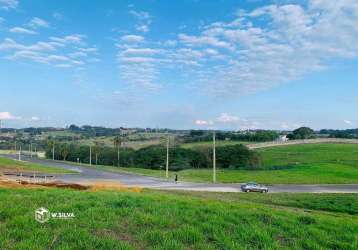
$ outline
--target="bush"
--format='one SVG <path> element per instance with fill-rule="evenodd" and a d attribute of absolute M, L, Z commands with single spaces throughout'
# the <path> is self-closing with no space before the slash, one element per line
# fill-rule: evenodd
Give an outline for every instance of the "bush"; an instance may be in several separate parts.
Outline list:
<path fill-rule="evenodd" d="M 243 145 L 233 145 L 231 146 L 217 147 L 217 163 L 218 167 L 223 168 L 246 169 L 259 169 L 261 166 L 261 159 L 258 153 L 249 149 Z"/>
<path fill-rule="evenodd" d="M 310 128 L 306 127 L 300 127 L 292 132 L 292 134 L 287 135 L 287 138 L 291 140 L 302 139 L 311 139 L 316 137 L 315 132 L 315 131 Z"/>

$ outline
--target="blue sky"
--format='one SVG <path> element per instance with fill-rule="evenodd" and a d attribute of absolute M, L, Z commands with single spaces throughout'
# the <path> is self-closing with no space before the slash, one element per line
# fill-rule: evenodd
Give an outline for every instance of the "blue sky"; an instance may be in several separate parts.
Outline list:
<path fill-rule="evenodd" d="M 227 0 L 189 0 L 173 1 L 159 0 L 137 1 L 90 1 L 80 0 L 42 1 L 0 0 L 0 118 L 6 127 L 45 126 L 65 126 L 69 124 L 138 127 L 200 128 L 235 129 L 261 128 L 272 129 L 294 129 L 303 125 L 315 128 L 349 128 L 358 127 L 358 8 L 358 0 L 325 1 L 321 0 L 293 1 Z"/>

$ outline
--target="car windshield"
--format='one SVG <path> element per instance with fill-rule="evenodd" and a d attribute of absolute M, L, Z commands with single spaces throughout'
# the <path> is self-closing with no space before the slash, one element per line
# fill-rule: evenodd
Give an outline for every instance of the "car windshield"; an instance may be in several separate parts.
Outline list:
<path fill-rule="evenodd" d="M 254 182 L 250 182 L 245 185 L 258 185 L 258 184 Z"/>

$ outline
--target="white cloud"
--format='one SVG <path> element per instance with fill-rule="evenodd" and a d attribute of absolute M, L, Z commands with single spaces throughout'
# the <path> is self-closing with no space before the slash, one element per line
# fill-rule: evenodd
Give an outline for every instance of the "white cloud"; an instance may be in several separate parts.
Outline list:
<path fill-rule="evenodd" d="M 219 53 L 218 51 L 214 49 L 209 48 L 204 51 L 209 55 L 215 56 L 220 54 Z"/>
<path fill-rule="evenodd" d="M 137 35 L 126 35 L 121 37 L 121 41 L 132 43 L 136 43 L 145 41 L 144 40 L 144 37 Z"/>
<path fill-rule="evenodd" d="M 149 30 L 149 26 L 147 25 L 142 24 L 144 25 L 136 25 L 136 30 L 142 32 L 148 32 Z"/>
<path fill-rule="evenodd" d="M 91 47 L 87 48 L 79 48 L 80 51 L 85 52 L 97 52 L 97 48 Z"/>
<path fill-rule="evenodd" d="M 149 13 L 144 11 L 140 11 L 130 10 L 129 13 L 137 18 L 141 20 L 147 20 L 152 18 L 150 14 Z"/>
<path fill-rule="evenodd" d="M 6 10 L 16 9 L 18 6 L 19 2 L 16 0 L 0 0 L 0 8 Z"/>
<path fill-rule="evenodd" d="M 122 62 L 137 63 L 154 62 L 157 60 L 155 58 L 147 57 L 120 57 L 120 61 Z"/>
<path fill-rule="evenodd" d="M 130 59 L 125 57 L 125 60 L 119 59 L 119 64 L 120 76 L 122 80 L 126 83 L 139 90 L 141 89 L 152 90 L 157 90 L 161 88 L 161 85 L 157 82 L 159 77 L 159 72 L 157 66 L 155 62 L 152 58 L 141 58 L 135 57 Z"/>
<path fill-rule="evenodd" d="M 72 34 L 74 35 L 70 35 L 63 37 L 50 37 L 50 40 L 60 43 L 65 44 L 77 44 L 81 45 L 85 42 L 83 42 L 84 35 L 76 34 Z"/>
<path fill-rule="evenodd" d="M 168 40 L 163 43 L 165 47 L 166 46 L 173 47 L 177 45 L 177 41 L 175 40 Z"/>
<path fill-rule="evenodd" d="M 13 27 L 15 28 L 11 28 L 9 31 L 13 33 L 23 34 L 27 34 L 31 35 L 38 34 L 35 31 L 20 27 Z"/>
<path fill-rule="evenodd" d="M 330 66 L 330 62 L 336 59 L 349 59 L 358 57 L 358 30 L 356 24 L 358 20 L 358 2 L 353 0 L 341 1 L 336 4 L 326 4 L 318 0 L 310 0 L 307 5 L 291 4 L 283 4 L 269 5 L 255 9 L 250 12 L 240 11 L 238 16 L 227 22 L 215 22 L 208 25 L 199 27 L 200 32 L 194 35 L 181 33 L 177 35 L 178 40 L 168 40 L 155 42 L 145 41 L 143 36 L 131 35 L 122 36 L 117 46 L 119 50 L 117 56 L 122 75 L 129 82 L 129 75 L 134 78 L 141 78 L 139 82 L 143 84 L 147 79 L 148 83 L 160 84 L 162 73 L 172 69 L 176 76 L 176 80 L 184 80 L 201 92 L 205 91 L 209 94 L 225 97 L 235 97 L 269 89 L 285 84 L 302 77 L 315 71 L 323 70 Z M 134 73 L 141 68 L 137 64 L 145 64 L 146 73 L 142 70 L 143 77 Z M 140 16 L 136 11 L 131 15 Z M 161 47 L 151 48 L 153 44 Z"/>
<path fill-rule="evenodd" d="M 218 122 L 225 123 L 236 123 L 240 121 L 240 118 L 237 116 L 231 115 L 227 113 L 221 113 L 217 119 Z"/>
<path fill-rule="evenodd" d="M 0 120 L 12 120 L 17 119 L 19 118 L 14 116 L 9 112 L 0 112 Z"/>
<path fill-rule="evenodd" d="M 229 43 L 225 41 L 219 40 L 218 38 L 210 36 L 191 36 L 184 34 L 179 34 L 178 37 L 181 42 L 187 45 L 192 46 L 202 46 L 209 45 L 215 47 L 224 48 L 232 50 L 233 48 L 233 46 Z"/>
<path fill-rule="evenodd" d="M 161 53 L 162 50 L 149 48 L 129 48 L 125 50 L 121 53 L 121 54 L 125 56 L 132 55 L 152 55 L 156 54 Z"/>
<path fill-rule="evenodd" d="M 213 123 L 213 121 L 209 120 L 196 120 L 194 121 L 195 125 L 203 126 L 212 125 Z"/>
<path fill-rule="evenodd" d="M 148 12 L 131 10 L 130 9 L 129 13 L 134 16 L 137 20 L 138 22 L 135 26 L 136 30 L 142 32 L 146 33 L 147 32 L 151 29 L 148 28 L 152 21 L 152 17 Z"/>
<path fill-rule="evenodd" d="M 348 125 L 353 125 L 352 121 L 348 120 L 343 120 L 344 123 Z"/>
<path fill-rule="evenodd" d="M 74 66 L 70 64 L 69 64 L 56 64 L 55 67 L 60 68 L 70 68 Z"/>
<path fill-rule="evenodd" d="M 34 117 L 31 117 L 31 121 L 39 121 L 40 119 L 40 118 L 36 116 L 32 116 Z"/>
<path fill-rule="evenodd" d="M 35 17 L 29 22 L 28 26 L 34 28 L 32 29 L 43 28 L 47 28 L 49 27 L 49 23 L 46 21 L 40 18 L 36 17 Z"/>
<path fill-rule="evenodd" d="M 204 27 L 201 34 L 193 36 L 185 34 L 179 34 L 178 38 L 184 45 L 193 46 L 224 48 L 232 49 L 231 52 L 220 51 L 227 60 L 223 62 L 209 65 L 199 74 L 191 74 L 199 85 L 198 89 L 209 89 L 211 94 L 218 96 L 239 96 L 269 89 L 302 77 L 312 72 L 322 70 L 330 66 L 330 62 L 335 59 L 350 59 L 358 57 L 358 31 L 357 27 L 358 19 L 358 2 L 354 0 L 336 1 L 332 4 L 327 4 L 328 1 L 310 0 L 307 5 L 290 4 L 270 5 L 259 8 L 247 13 L 242 11 L 236 20 L 229 22 L 217 22 Z"/>
<path fill-rule="evenodd" d="M 0 45 L 0 51 L 4 51 L 11 54 L 6 55 L 5 58 L 12 60 L 27 60 L 34 61 L 38 63 L 47 64 L 57 67 L 75 67 L 80 68 L 77 66 L 83 65 L 89 62 L 93 63 L 98 61 L 98 58 L 94 58 L 82 51 L 89 51 L 88 53 L 97 51 L 92 47 L 86 48 L 78 47 L 85 43 L 82 40 L 83 36 L 75 35 L 71 35 L 64 38 L 51 38 L 52 41 L 48 42 L 40 41 L 34 44 L 26 45 L 18 43 L 12 39 L 6 37 Z M 57 51 L 57 47 L 61 47 L 61 51 Z M 54 39 L 58 42 L 53 42 Z"/>
<path fill-rule="evenodd" d="M 0 43 L 0 50 L 20 50 L 39 51 L 52 51 L 56 50 L 55 45 L 54 47 L 51 43 L 43 42 L 38 42 L 34 44 L 30 45 L 25 45 L 15 42 L 13 39 L 7 38 L 6 37 L 2 43 Z"/>

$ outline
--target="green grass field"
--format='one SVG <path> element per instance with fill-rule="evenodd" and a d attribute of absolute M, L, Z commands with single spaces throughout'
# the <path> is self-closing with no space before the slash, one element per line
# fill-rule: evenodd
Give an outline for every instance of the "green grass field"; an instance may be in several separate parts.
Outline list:
<path fill-rule="evenodd" d="M 0 173 L 4 171 L 15 171 L 34 172 L 55 173 L 74 173 L 73 171 L 67 170 L 60 168 L 53 167 L 37 164 L 26 162 L 21 162 L 10 159 L 4 158 L 0 158 Z"/>
<path fill-rule="evenodd" d="M 268 184 L 326 184 L 345 183 L 347 184 L 358 183 L 358 145 L 354 144 L 304 144 L 300 145 L 293 145 L 267 148 L 258 150 L 262 155 L 264 167 L 268 169 L 255 171 L 249 170 L 241 170 L 217 169 L 217 178 L 218 182 L 227 183 L 239 183 L 251 181 L 255 181 Z M 177 172 L 180 181 L 212 182 L 212 169 L 190 169 Z M 150 176 L 165 177 L 165 171 L 136 168 L 128 168 L 104 167 L 103 168 L 111 171 L 126 172 L 131 172 Z M 174 178 L 174 172 L 170 172 L 170 178 Z M 277 170 L 272 169 L 277 168 Z"/>
<path fill-rule="evenodd" d="M 45 189 L 33 190 L 0 188 L 0 249 L 24 249 L 28 250 L 49 249 L 196 249 L 340 249 L 358 249 L 358 238 L 357 195 L 346 196 L 352 203 L 350 210 L 341 209 L 338 203 L 331 204 L 331 200 L 341 200 L 340 195 L 322 196 L 315 194 L 303 196 L 291 194 L 290 197 L 270 195 L 262 198 L 258 195 L 247 198 L 252 194 L 235 196 L 223 194 L 210 197 L 205 193 L 200 195 L 152 191 L 145 191 L 141 193 L 106 191 L 95 192 L 60 189 Z M 34 210 L 42 206 L 53 212 L 74 212 L 75 218 L 66 220 L 52 219 L 47 223 L 41 224 L 34 220 Z M 313 207 L 310 201 L 315 201 L 319 206 Z M 335 206 L 337 206 L 337 212 L 333 212 Z M 348 214 L 351 210 L 354 214 Z"/>
<path fill-rule="evenodd" d="M 291 166 L 303 164 L 309 164 L 311 165 L 319 163 L 327 163 L 344 165 L 358 167 L 358 144 L 338 144 L 329 143 L 325 144 L 308 144 L 294 145 L 273 147 L 258 149 L 257 151 L 261 153 L 263 157 L 263 164 L 266 166 Z"/>

